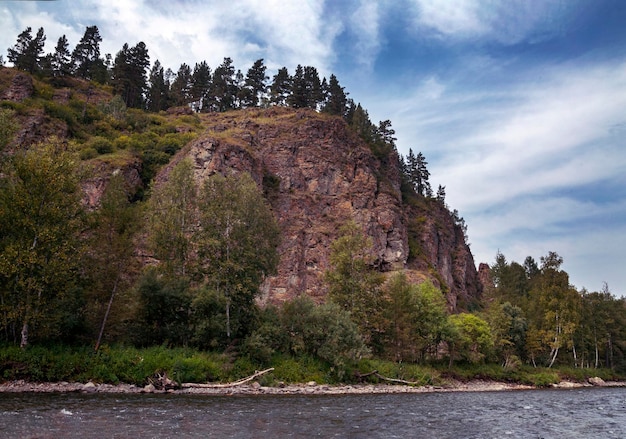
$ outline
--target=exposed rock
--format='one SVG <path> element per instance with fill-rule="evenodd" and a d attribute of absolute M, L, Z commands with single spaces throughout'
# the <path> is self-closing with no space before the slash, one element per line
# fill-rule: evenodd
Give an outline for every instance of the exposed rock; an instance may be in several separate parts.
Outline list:
<path fill-rule="evenodd" d="M 7 100 L 17 102 L 21 102 L 26 99 L 33 96 L 34 92 L 34 85 L 31 76 L 21 73 L 16 73 L 13 77 L 11 85 L 0 94 L 0 100 Z"/>
<path fill-rule="evenodd" d="M 458 302 L 466 304 L 479 295 L 481 290 L 473 260 L 461 228 L 455 224 L 450 212 L 439 203 L 426 201 L 422 207 L 403 206 L 397 157 L 391 157 L 385 168 L 367 146 L 341 119 L 306 110 L 272 108 L 267 110 L 251 110 L 202 116 L 206 132 L 182 150 L 176 157 L 157 177 L 157 184 L 164 182 L 173 166 L 185 157 L 190 157 L 194 165 L 196 181 L 201 182 L 215 173 L 230 174 L 244 171 L 249 172 L 270 201 L 282 231 L 282 239 L 279 250 L 281 256 L 277 274 L 268 278 L 262 287 L 261 303 L 279 303 L 304 293 L 322 302 L 326 293 L 321 274 L 329 267 L 330 244 L 338 237 L 338 229 L 349 220 L 355 220 L 372 240 L 375 265 L 382 271 L 412 269 L 423 273 L 446 291 L 450 308 L 455 310 Z M 418 232 L 421 255 L 409 261 L 409 225 L 423 216 Z"/>
<path fill-rule="evenodd" d="M 589 383 L 594 386 L 602 387 L 606 385 L 605 381 L 602 378 L 598 377 L 590 377 L 588 380 Z"/>
<path fill-rule="evenodd" d="M 156 391 L 156 387 L 152 384 L 148 384 L 141 390 L 145 393 L 152 393 Z"/>
<path fill-rule="evenodd" d="M 97 387 L 93 382 L 89 382 L 85 384 L 84 384 L 82 388 L 83 393 L 84 392 L 91 393 L 96 392 L 97 388 Z"/>
<path fill-rule="evenodd" d="M 99 207 L 102 196 L 113 174 L 120 172 L 123 176 L 129 193 L 134 193 L 143 186 L 140 175 L 141 167 L 141 162 L 136 158 L 130 158 L 126 163 L 110 163 L 101 159 L 94 160 L 91 164 L 93 167 L 90 173 L 92 176 L 82 181 L 81 186 L 83 194 L 83 204 L 89 209 L 94 209 Z"/>

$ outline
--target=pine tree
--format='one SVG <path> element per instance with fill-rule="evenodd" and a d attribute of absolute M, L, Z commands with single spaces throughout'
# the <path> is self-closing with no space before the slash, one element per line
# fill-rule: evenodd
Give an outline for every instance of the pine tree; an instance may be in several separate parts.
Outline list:
<path fill-rule="evenodd" d="M 43 27 L 39 29 L 34 39 L 31 34 L 33 28 L 27 27 L 23 32 L 19 34 L 16 45 L 12 48 L 8 49 L 7 59 L 14 64 L 16 68 L 26 71 L 32 74 L 41 68 L 40 63 L 46 38 Z"/>
<path fill-rule="evenodd" d="M 143 108 L 144 94 L 147 88 L 146 79 L 146 70 L 149 65 L 149 57 L 147 48 L 143 42 L 140 42 L 131 49 L 126 42 L 123 47 L 116 56 L 113 71 L 113 76 L 112 80 L 115 92 L 122 97 L 127 107 Z"/>
<path fill-rule="evenodd" d="M 175 78 L 171 83 L 170 90 L 170 94 L 173 106 L 179 106 L 188 104 L 191 99 L 192 73 L 189 65 L 183 63 L 179 68 Z"/>
<path fill-rule="evenodd" d="M 278 71 L 276 75 L 274 75 L 272 83 L 270 87 L 270 101 L 272 105 L 284 106 L 288 105 L 288 101 L 292 87 L 292 79 L 290 76 L 286 67 L 281 67 Z"/>
<path fill-rule="evenodd" d="M 197 111 L 206 110 L 209 106 L 208 102 L 211 85 L 211 70 L 205 60 L 200 63 L 196 63 L 191 78 L 191 84 L 189 92 L 190 97 L 193 103 L 193 106 Z"/>
<path fill-rule="evenodd" d="M 339 82 L 334 74 L 331 74 L 328 85 L 327 99 L 323 111 L 334 115 L 345 116 L 347 109 L 347 97 L 343 87 L 339 86 Z"/>
<path fill-rule="evenodd" d="M 250 68 L 247 73 L 245 81 L 242 88 L 241 99 L 241 106 L 244 108 L 260 106 L 259 104 L 267 92 L 267 86 L 266 82 L 269 78 L 266 74 L 266 67 L 263 63 L 263 59 L 258 59 Z"/>
<path fill-rule="evenodd" d="M 296 70 L 291 80 L 291 90 L 286 100 L 289 106 L 293 108 L 303 108 L 307 107 L 307 90 L 306 81 L 304 75 L 304 68 L 299 64 L 296 68 Z"/>
<path fill-rule="evenodd" d="M 102 40 L 97 26 L 88 26 L 83 36 L 72 53 L 72 62 L 75 75 L 84 79 L 94 79 L 97 77 L 102 80 L 102 69 L 106 70 L 104 62 L 100 57 L 100 44 Z"/>
<path fill-rule="evenodd" d="M 226 57 L 221 65 L 216 68 L 214 72 L 209 94 L 209 110 L 222 112 L 230 110 L 235 108 L 235 103 L 238 92 L 235 79 L 235 69 L 232 63 L 232 58 Z"/>
<path fill-rule="evenodd" d="M 429 182 L 430 173 L 427 168 L 428 163 L 422 153 L 420 151 L 416 157 L 411 149 L 409 149 L 409 154 L 407 157 L 407 161 L 406 166 L 408 174 L 408 179 L 413 186 L 415 191 L 420 195 L 429 197 L 432 196 L 432 189 Z"/>
<path fill-rule="evenodd" d="M 64 35 L 58 39 L 55 50 L 50 59 L 50 66 L 52 75 L 56 77 L 63 77 L 71 74 L 71 56 L 67 39 L 65 35 Z"/>
<path fill-rule="evenodd" d="M 166 82 L 164 74 L 164 70 L 159 61 L 160 60 L 156 60 L 150 72 L 149 79 L 149 86 L 147 96 L 147 110 L 156 112 L 167 109 L 168 105 L 168 85 Z"/>

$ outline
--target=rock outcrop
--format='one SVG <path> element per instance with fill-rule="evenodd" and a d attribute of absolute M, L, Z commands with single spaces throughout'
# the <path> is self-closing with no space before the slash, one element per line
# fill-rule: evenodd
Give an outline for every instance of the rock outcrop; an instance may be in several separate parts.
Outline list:
<path fill-rule="evenodd" d="M 461 230 L 444 207 L 409 208 L 403 204 L 400 188 L 400 174 L 395 157 L 384 167 L 365 144 L 350 130 L 342 119 L 320 114 L 313 111 L 274 108 L 266 110 L 251 110 L 203 116 L 206 132 L 183 149 L 158 177 L 157 181 L 164 181 L 172 167 L 185 156 L 191 158 L 195 168 L 195 178 L 200 182 L 216 173 L 226 174 L 249 171 L 270 202 L 283 232 L 279 249 L 280 261 L 277 274 L 267 279 L 263 287 L 261 301 L 265 303 L 279 303 L 304 293 L 322 302 L 326 293 L 321 275 L 329 266 L 330 245 L 338 236 L 338 228 L 349 220 L 355 220 L 372 240 L 375 264 L 382 272 L 409 269 L 422 273 L 444 289 L 451 309 L 455 310 L 460 303 L 467 303 L 480 294 L 480 287 L 473 259 Z M 409 257 L 409 234 L 414 233 L 420 249 L 419 257 Z M 426 218 L 415 231 L 408 230 L 418 216 Z"/>

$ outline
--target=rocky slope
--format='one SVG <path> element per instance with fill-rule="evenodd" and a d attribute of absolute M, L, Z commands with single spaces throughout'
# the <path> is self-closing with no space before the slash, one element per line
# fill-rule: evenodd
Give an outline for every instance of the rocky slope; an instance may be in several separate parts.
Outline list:
<path fill-rule="evenodd" d="M 261 302 L 279 303 L 304 292 L 321 302 L 326 294 L 321 275 L 329 266 L 330 243 L 338 236 L 339 227 L 352 218 L 372 239 L 375 264 L 382 271 L 407 270 L 412 279 L 430 278 L 446 292 L 450 310 L 464 307 L 480 294 L 480 285 L 471 252 L 465 243 L 463 232 L 455 223 L 447 209 L 433 200 L 424 200 L 412 206 L 403 203 L 400 188 L 400 173 L 395 161 L 384 169 L 365 144 L 349 129 L 343 120 L 307 110 L 275 108 L 207 115 L 203 119 L 206 132 L 182 150 L 156 179 L 164 180 L 175 163 L 185 157 L 190 157 L 194 163 L 196 180 L 201 181 L 215 173 L 249 172 L 270 201 L 282 231 L 282 240 L 279 251 L 281 257 L 277 274 L 265 281 Z M 411 256 L 408 248 L 410 239 L 414 244 Z"/>

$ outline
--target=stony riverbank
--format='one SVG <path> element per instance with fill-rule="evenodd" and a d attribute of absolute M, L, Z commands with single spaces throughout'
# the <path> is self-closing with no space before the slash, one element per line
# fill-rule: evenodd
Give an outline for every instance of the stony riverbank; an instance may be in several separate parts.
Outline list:
<path fill-rule="evenodd" d="M 95 393 L 140 394 L 158 393 L 179 394 L 230 395 L 294 395 L 298 394 L 315 395 L 374 394 L 395 393 L 469 392 L 525 390 L 537 388 L 529 385 L 481 380 L 473 380 L 468 382 L 450 381 L 440 386 L 417 386 L 377 384 L 339 385 L 331 385 L 317 384 L 313 382 L 295 385 L 282 385 L 274 387 L 267 387 L 255 382 L 250 384 L 227 387 L 182 388 L 178 389 L 160 390 L 151 385 L 143 387 L 127 384 L 119 384 L 71 383 L 67 382 L 51 383 L 35 383 L 19 380 L 0 383 L 0 393 L 4 392 L 61 393 Z M 566 381 L 551 386 L 557 388 L 608 387 L 626 387 L 626 382 L 606 382 L 598 378 L 591 378 L 588 382 L 582 383 Z"/>

